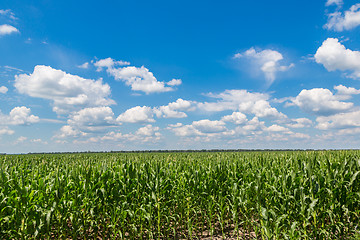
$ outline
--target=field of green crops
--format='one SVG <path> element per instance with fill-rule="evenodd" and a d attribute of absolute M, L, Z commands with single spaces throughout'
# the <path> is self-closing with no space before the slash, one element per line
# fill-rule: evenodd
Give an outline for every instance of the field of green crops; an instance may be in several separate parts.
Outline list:
<path fill-rule="evenodd" d="M 298 152 L 232 152 L 154 153 L 111 153 L 20 155 L 0 155 L 0 239 L 199 239 L 212 236 L 235 239 L 360 239 L 360 151 L 300 151 Z"/>

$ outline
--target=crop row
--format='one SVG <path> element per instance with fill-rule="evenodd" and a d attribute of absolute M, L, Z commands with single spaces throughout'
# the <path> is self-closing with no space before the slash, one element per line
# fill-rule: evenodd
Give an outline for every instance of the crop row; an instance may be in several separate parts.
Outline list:
<path fill-rule="evenodd" d="M 98 237 L 105 239 L 181 239 L 200 238 L 206 235 L 231 236 L 239 238 L 280 239 L 331 239 L 343 237 L 347 239 L 359 237 L 360 207 L 360 151 L 301 151 L 295 152 L 159 153 L 125 153 L 26 155 L 10 155 L 0 156 L 0 239 L 94 239 Z"/>

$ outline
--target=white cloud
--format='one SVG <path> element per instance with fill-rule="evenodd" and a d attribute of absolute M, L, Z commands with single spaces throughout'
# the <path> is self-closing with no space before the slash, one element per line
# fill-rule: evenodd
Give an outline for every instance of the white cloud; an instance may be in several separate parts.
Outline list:
<path fill-rule="evenodd" d="M 335 129 L 347 128 L 360 127 L 360 111 L 355 111 L 353 112 L 341 113 L 331 116 L 322 116 L 317 118 L 316 120 L 318 123 L 317 128 L 322 130 Z"/>
<path fill-rule="evenodd" d="M 53 137 L 56 138 L 65 139 L 70 137 L 74 138 L 83 137 L 87 135 L 87 133 L 85 133 L 68 125 L 64 125 L 66 126 L 61 127 L 60 132 L 56 135 Z"/>
<path fill-rule="evenodd" d="M 135 91 L 141 91 L 147 94 L 159 92 L 166 92 L 174 90 L 170 87 L 165 87 L 165 83 L 159 81 L 154 77 L 153 73 L 143 66 L 139 68 L 132 66 L 121 68 L 108 68 L 108 73 L 113 76 L 117 80 L 124 81 L 126 85 L 131 86 L 131 89 Z"/>
<path fill-rule="evenodd" d="M 223 119 L 220 120 L 228 122 L 232 122 L 239 125 L 242 124 L 244 124 L 247 120 L 247 119 L 246 115 L 240 112 L 234 112 L 230 115 L 227 115 L 221 118 Z"/>
<path fill-rule="evenodd" d="M 181 99 L 180 97 L 179 99 L 178 99 L 174 102 L 172 102 L 167 105 L 170 109 L 175 110 L 187 110 L 191 109 L 194 110 L 193 108 L 193 104 L 194 102 Z"/>
<path fill-rule="evenodd" d="M 116 61 L 113 59 L 109 57 L 109 58 L 99 60 L 94 63 L 94 66 L 97 67 L 97 71 L 102 71 L 104 67 L 105 68 L 113 68 L 115 66 L 125 66 L 130 65 L 130 62 L 124 61 Z"/>
<path fill-rule="evenodd" d="M 0 93 L 5 94 L 7 93 L 8 89 L 7 87 L 3 86 L 1 86 L 0 89 Z"/>
<path fill-rule="evenodd" d="M 159 131 L 159 127 L 155 127 L 149 124 L 145 126 L 140 128 L 136 131 L 136 134 L 139 135 L 145 136 L 160 135 L 155 133 Z"/>
<path fill-rule="evenodd" d="M 174 124 L 168 124 L 168 129 L 167 127 L 168 130 L 173 128 L 177 128 L 183 126 L 183 124 L 181 123 L 178 123 Z"/>
<path fill-rule="evenodd" d="M 63 114 L 86 107 L 108 106 L 116 103 L 107 97 L 110 95 L 110 88 L 108 84 L 103 84 L 101 79 L 96 81 L 69 74 L 62 71 L 54 69 L 48 66 L 39 65 L 34 68 L 34 72 L 30 75 L 24 74 L 16 75 L 14 85 L 20 93 L 30 95 L 28 96 L 51 100 L 53 105 L 53 110 L 59 114 Z"/>
<path fill-rule="evenodd" d="M 116 125 L 117 123 L 114 118 L 114 114 L 111 108 L 109 107 L 96 107 L 92 108 L 86 108 L 72 114 L 71 115 L 68 121 L 68 124 L 73 127 L 80 128 L 78 129 L 84 130 L 82 129 L 93 130 L 97 128 L 95 127 L 101 127 L 105 126 Z"/>
<path fill-rule="evenodd" d="M 343 13 L 337 11 L 328 15 L 328 22 L 323 26 L 326 28 L 330 30 L 334 30 L 340 32 L 346 30 L 350 30 L 360 25 L 360 3 L 358 3 L 352 6 L 351 6 L 349 10 L 348 10 Z"/>
<path fill-rule="evenodd" d="M 159 127 L 155 127 L 149 124 L 145 126 L 138 129 L 135 133 L 136 134 L 125 134 L 124 136 L 125 140 L 136 141 L 144 142 L 145 143 L 149 143 L 158 142 L 161 138 L 162 136 L 160 132 L 159 133 L 160 128 Z"/>
<path fill-rule="evenodd" d="M 180 98 L 173 102 L 172 102 L 165 106 L 156 107 L 154 108 L 154 112 L 158 118 L 162 117 L 163 118 L 183 118 L 188 117 L 186 113 L 181 111 L 191 111 L 195 110 L 194 103 L 195 102 L 184 100 Z"/>
<path fill-rule="evenodd" d="M 180 79 L 173 79 L 165 84 L 168 84 L 166 85 L 173 86 L 177 86 L 182 84 L 182 80 Z"/>
<path fill-rule="evenodd" d="M 176 136 L 186 137 L 195 136 L 214 136 L 220 134 L 222 134 L 227 131 L 227 130 L 223 121 L 212 121 L 207 119 L 203 119 L 205 120 L 194 121 L 189 125 L 184 125 L 180 123 L 174 124 L 170 124 L 168 128 L 166 128 L 174 132 Z"/>
<path fill-rule="evenodd" d="M 289 105 L 295 105 L 299 107 L 304 111 L 312 114 L 322 116 L 326 116 L 343 112 L 347 112 L 353 107 L 353 103 L 349 102 L 341 102 L 338 96 L 333 94 L 330 90 L 322 88 L 313 88 L 315 89 L 305 90 L 305 89 L 300 92 L 298 96 L 292 99 L 292 104 L 286 104 Z"/>
<path fill-rule="evenodd" d="M 334 5 L 341 6 L 343 4 L 343 0 L 327 0 L 326 4 L 324 5 L 329 6 Z"/>
<path fill-rule="evenodd" d="M 118 140 L 123 138 L 123 134 L 120 132 L 116 132 L 112 131 L 107 133 L 106 134 L 105 136 L 101 137 L 101 140 L 106 141 L 118 141 Z"/>
<path fill-rule="evenodd" d="M 237 59 L 243 57 L 243 54 L 239 53 L 235 53 L 237 54 L 234 54 L 233 59 Z"/>
<path fill-rule="evenodd" d="M 10 119 L 10 124 L 15 125 L 26 125 L 35 123 L 39 122 L 39 118 L 38 116 L 30 115 L 31 111 L 30 108 L 27 108 L 23 106 L 21 107 L 16 107 L 12 109 L 9 115 Z"/>
<path fill-rule="evenodd" d="M 26 143 L 39 144 L 48 144 L 48 142 L 44 141 L 41 139 L 28 139 L 28 138 L 24 136 L 21 136 L 15 140 L 13 144 L 24 144 L 26 141 Z"/>
<path fill-rule="evenodd" d="M 6 66 L 2 66 L 7 70 L 5 71 L 11 71 L 24 72 L 24 70 L 14 67 L 5 65 Z"/>
<path fill-rule="evenodd" d="M 256 143 L 256 145 L 264 141 L 287 141 L 290 139 L 310 139 L 309 135 L 302 133 L 294 133 L 288 128 L 277 124 L 273 124 L 268 127 L 266 126 L 264 121 L 259 121 L 259 117 L 255 117 L 247 122 L 246 116 L 235 112 L 235 114 L 225 116 L 219 121 L 213 121 L 206 119 L 192 122 L 190 125 L 184 125 L 181 123 L 173 124 L 169 124 L 167 130 L 174 132 L 176 136 L 184 137 L 183 141 L 194 144 L 197 142 L 206 143 L 204 142 L 212 143 L 221 142 L 222 144 L 240 143 L 238 142 L 251 144 Z M 235 121 L 240 119 L 242 123 L 233 129 L 227 129 L 223 120 L 224 118 L 230 121 Z"/>
<path fill-rule="evenodd" d="M 116 120 L 116 121 L 121 122 L 136 123 L 155 122 L 155 121 L 153 118 L 153 110 L 149 107 L 145 106 L 141 107 L 139 106 L 135 106 L 137 107 L 134 107 L 125 111 L 124 113 L 120 114 Z"/>
<path fill-rule="evenodd" d="M 258 117 L 263 117 L 276 119 L 287 118 L 284 114 L 279 112 L 276 108 L 270 106 L 270 104 L 268 101 L 269 95 L 261 93 L 252 93 L 245 90 L 225 90 L 223 93 L 217 94 L 210 93 L 206 96 L 219 99 L 217 102 L 210 102 L 198 103 L 198 108 L 205 111 L 215 112 L 220 111 L 231 110 L 235 111 L 237 110 L 244 113 L 249 113 L 253 114 Z"/>
<path fill-rule="evenodd" d="M 87 69 L 89 68 L 89 63 L 87 62 L 84 63 L 78 66 L 78 68 Z"/>
<path fill-rule="evenodd" d="M 312 125 L 312 121 L 310 119 L 304 118 L 299 118 L 295 119 L 291 119 L 289 123 L 288 123 L 285 125 L 291 128 L 303 128 L 308 127 Z"/>
<path fill-rule="evenodd" d="M 222 121 L 213 121 L 206 119 L 202 120 L 193 122 L 192 125 L 195 129 L 202 133 L 216 133 L 223 132 L 226 130 L 225 123 Z"/>
<path fill-rule="evenodd" d="M 134 133 L 123 134 L 120 132 L 115 132 L 113 131 L 108 133 L 104 136 L 99 139 L 99 140 L 106 141 L 117 141 L 130 142 L 128 141 L 134 142 L 151 143 L 158 142 L 161 138 L 162 136 L 160 132 L 159 133 L 160 128 L 159 127 L 155 127 L 149 124 L 145 126 L 140 128 Z"/>
<path fill-rule="evenodd" d="M 7 127 L 2 127 L 4 128 L 0 128 L 0 136 L 2 135 L 6 135 L 4 134 L 9 135 L 15 134 L 13 133 L 15 132 Z"/>
<path fill-rule="evenodd" d="M 341 85 L 337 85 L 339 86 L 334 86 L 334 89 L 337 90 L 337 95 L 341 95 L 345 97 L 342 98 L 345 100 L 351 97 L 351 95 L 355 95 L 360 94 L 360 90 L 356 89 L 352 87 L 348 87 Z"/>
<path fill-rule="evenodd" d="M 210 93 L 206 95 L 211 98 L 220 99 L 216 102 L 210 102 L 198 103 L 198 107 L 206 111 L 215 111 L 234 110 L 238 109 L 240 104 L 244 105 L 252 105 L 256 102 L 260 100 L 266 100 L 270 98 L 267 94 L 259 93 L 252 93 L 245 90 L 226 90 L 218 94 Z"/>
<path fill-rule="evenodd" d="M 165 92 L 173 91 L 174 89 L 170 87 L 166 87 L 165 84 L 171 86 L 175 86 L 181 84 L 181 79 L 174 79 L 167 83 L 158 81 L 151 71 L 143 66 L 141 67 L 127 66 L 131 63 L 123 61 L 116 61 L 111 58 L 101 59 L 93 64 L 97 67 L 97 71 L 101 71 L 103 68 L 107 68 L 107 73 L 112 76 L 117 80 L 123 81 L 127 86 L 131 86 L 132 91 L 141 91 L 147 94 Z M 118 66 L 126 66 L 128 67 L 116 67 Z"/>
<path fill-rule="evenodd" d="M 294 66 L 294 64 L 291 64 L 287 66 L 278 64 L 280 63 L 278 62 L 284 59 L 281 53 L 277 51 L 269 49 L 262 50 L 257 52 L 254 48 L 249 49 L 243 53 L 238 53 L 234 55 L 234 58 L 239 58 L 246 57 L 251 59 L 264 74 L 266 79 L 267 80 L 269 85 L 273 83 L 275 81 L 277 72 L 282 72 L 286 71 Z"/>
<path fill-rule="evenodd" d="M 0 36 L 7 35 L 15 33 L 19 33 L 19 30 L 16 28 L 12 26 L 7 24 L 2 24 L 4 25 L 0 25 Z"/>
<path fill-rule="evenodd" d="M 291 136 L 291 137 L 301 139 L 309 139 L 312 137 L 310 135 L 302 133 L 293 133 Z"/>
<path fill-rule="evenodd" d="M 16 144 L 17 144 L 25 142 L 27 139 L 27 137 L 21 136 L 13 143 Z"/>
<path fill-rule="evenodd" d="M 16 107 L 11 110 L 9 114 L 10 115 L 3 115 L 0 111 L 0 125 L 28 125 L 39 122 L 39 117 L 34 115 L 31 115 L 31 109 L 23 106 L 21 107 Z"/>
<path fill-rule="evenodd" d="M 17 20 L 17 18 L 16 18 L 14 13 L 9 9 L 3 10 L 4 9 L 0 9 L 0 15 L 6 16 L 7 17 L 11 19 L 12 20 Z"/>
<path fill-rule="evenodd" d="M 290 130 L 289 129 L 279 125 L 275 124 L 272 125 L 266 129 L 267 131 L 272 132 L 290 132 Z"/>
<path fill-rule="evenodd" d="M 348 129 L 342 129 L 337 132 L 338 135 L 354 135 L 358 136 L 358 135 L 360 132 L 360 128 L 350 128 Z"/>
<path fill-rule="evenodd" d="M 322 64 L 329 71 L 341 70 L 342 71 L 351 71 L 352 73 L 349 77 L 356 78 L 360 78 L 360 51 L 354 51 L 345 48 L 345 46 L 340 43 L 338 39 L 334 38 L 329 38 L 323 42 L 321 48 L 320 46 L 315 55 L 315 59 L 317 63 Z"/>
<path fill-rule="evenodd" d="M 259 121 L 258 117 L 255 117 L 245 123 L 238 126 L 233 130 L 228 131 L 223 135 L 234 136 L 239 136 L 239 135 L 243 136 L 247 136 L 247 137 L 255 135 L 260 135 L 267 129 L 264 121 Z"/>
<path fill-rule="evenodd" d="M 260 101 L 256 101 L 252 107 L 251 105 L 251 107 L 246 104 L 242 106 L 243 105 L 240 105 L 239 110 L 242 111 L 250 112 L 254 114 L 258 117 L 275 118 L 282 119 L 280 118 L 285 118 L 287 117 L 283 114 L 279 112 L 278 112 L 276 108 L 270 106 L 269 102 L 264 100 L 258 100 Z"/>
<path fill-rule="evenodd" d="M 182 125 L 180 122 L 180 124 L 169 126 L 169 129 L 173 131 L 177 137 L 178 136 L 184 137 L 193 136 L 202 135 L 202 133 L 198 130 L 193 127 L 195 126 L 189 125 Z"/>
<path fill-rule="evenodd" d="M 48 144 L 48 142 L 44 141 L 41 139 L 31 139 L 30 141 L 31 143 L 35 143 L 40 144 L 38 143 L 44 144 Z"/>
<path fill-rule="evenodd" d="M 241 127 L 238 127 L 237 130 L 242 129 L 246 131 L 248 133 L 250 131 L 255 131 L 259 134 L 260 133 L 265 129 L 266 129 L 264 121 L 259 121 L 258 117 L 254 117 L 254 118 L 247 122 L 245 126 Z"/>

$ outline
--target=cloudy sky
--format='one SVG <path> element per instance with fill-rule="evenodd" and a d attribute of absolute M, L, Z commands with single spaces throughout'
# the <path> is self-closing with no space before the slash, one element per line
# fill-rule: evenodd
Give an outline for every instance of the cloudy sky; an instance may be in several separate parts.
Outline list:
<path fill-rule="evenodd" d="M 238 1 L 97 1 L 3 0 L 0 8 L 0 152 L 7 153 L 70 151 L 148 150 L 157 149 L 265 149 L 292 148 L 301 149 L 360 148 L 360 2 L 347 0 L 301 1 L 276 0 Z"/>

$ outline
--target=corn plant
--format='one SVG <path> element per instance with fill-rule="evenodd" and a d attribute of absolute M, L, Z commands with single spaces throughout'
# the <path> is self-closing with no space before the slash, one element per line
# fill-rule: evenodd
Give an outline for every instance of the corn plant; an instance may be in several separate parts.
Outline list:
<path fill-rule="evenodd" d="M 97 153 L 73 154 L 0 155 L 0 239 L 94 239 L 99 237 L 105 239 L 199 239 L 213 236 L 243 239 L 355 239 L 359 237 L 360 209 L 360 151 L 347 151 L 216 152 L 168 153 Z"/>

